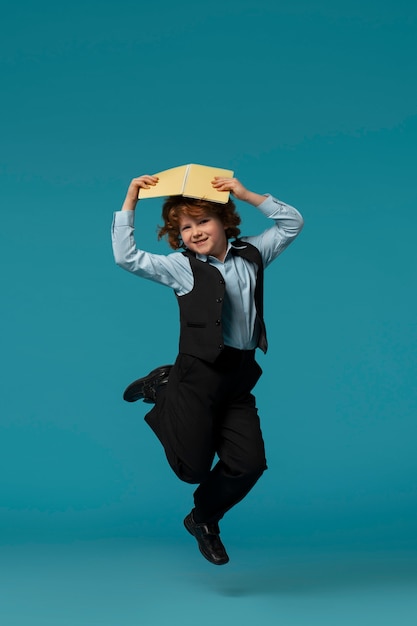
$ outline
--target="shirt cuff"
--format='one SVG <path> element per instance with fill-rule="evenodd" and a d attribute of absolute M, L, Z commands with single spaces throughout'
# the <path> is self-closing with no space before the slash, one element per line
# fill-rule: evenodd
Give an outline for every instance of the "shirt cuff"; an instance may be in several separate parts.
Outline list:
<path fill-rule="evenodd" d="M 259 205 L 257 207 L 266 217 L 271 218 L 276 218 L 279 214 L 288 212 L 287 209 L 289 208 L 293 208 L 269 194 L 265 194 L 266 196 L 265 200 Z"/>
<path fill-rule="evenodd" d="M 135 211 L 118 211 L 114 213 L 113 222 L 114 226 L 134 226 L 134 215 Z"/>

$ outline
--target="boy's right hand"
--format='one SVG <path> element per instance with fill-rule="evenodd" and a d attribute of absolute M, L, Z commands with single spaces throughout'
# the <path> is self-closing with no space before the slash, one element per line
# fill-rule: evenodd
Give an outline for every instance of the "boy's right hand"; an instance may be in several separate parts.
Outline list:
<path fill-rule="evenodd" d="M 130 184 L 121 210 L 124 211 L 131 210 L 129 211 L 135 210 L 138 201 L 139 189 L 141 188 L 148 189 L 152 186 L 156 185 L 159 179 L 157 176 L 149 175 L 143 175 L 133 179 Z"/>

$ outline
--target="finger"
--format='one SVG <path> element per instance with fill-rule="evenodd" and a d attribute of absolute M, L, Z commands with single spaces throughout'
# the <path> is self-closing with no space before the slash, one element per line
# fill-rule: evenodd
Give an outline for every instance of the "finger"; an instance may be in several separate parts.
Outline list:
<path fill-rule="evenodd" d="M 217 189 L 232 189 L 233 187 L 233 181 L 230 179 L 219 179 L 217 180 L 213 180 L 212 182 L 212 186 Z"/>
<path fill-rule="evenodd" d="M 154 186 L 158 183 L 159 179 L 159 178 L 155 176 L 146 175 L 140 177 L 136 179 L 136 184 L 142 188 L 149 188 L 150 186 Z"/>

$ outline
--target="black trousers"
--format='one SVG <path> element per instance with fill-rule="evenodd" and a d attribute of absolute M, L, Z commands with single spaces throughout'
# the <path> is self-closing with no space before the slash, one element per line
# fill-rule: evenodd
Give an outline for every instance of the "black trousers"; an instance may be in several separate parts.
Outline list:
<path fill-rule="evenodd" d="M 161 388 L 154 407 L 144 418 L 162 443 L 170 466 L 182 481 L 199 485 L 194 494 L 194 517 L 196 522 L 216 522 L 248 493 L 266 468 L 264 444 L 254 397 L 251 392 L 262 372 L 254 357 L 254 351 L 243 351 L 226 347 L 214 364 L 209 363 L 188 355 L 179 354 L 170 373 L 168 384 Z M 212 467 L 217 453 L 218 462 Z"/>

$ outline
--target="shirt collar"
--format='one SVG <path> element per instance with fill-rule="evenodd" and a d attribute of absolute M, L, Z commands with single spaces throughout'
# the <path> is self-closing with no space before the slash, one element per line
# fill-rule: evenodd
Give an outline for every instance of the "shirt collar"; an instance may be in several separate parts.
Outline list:
<path fill-rule="evenodd" d="M 225 263 L 231 251 L 235 249 L 237 249 L 241 250 L 247 248 L 247 246 L 245 245 L 234 246 L 229 240 L 228 243 L 225 257 L 224 261 Z M 206 262 L 210 259 L 214 260 L 212 261 L 221 262 L 215 257 L 210 256 L 212 255 L 204 255 L 197 253 L 196 254 L 196 258 L 201 261 Z"/>
<path fill-rule="evenodd" d="M 217 258 L 210 255 L 204 255 L 197 253 L 196 254 L 196 258 L 201 261 L 206 262 L 210 260 L 217 262 L 220 262 Z M 232 246 L 229 240 L 227 247 L 226 253 L 224 261 L 225 262 L 229 254 L 230 250 Z"/>

